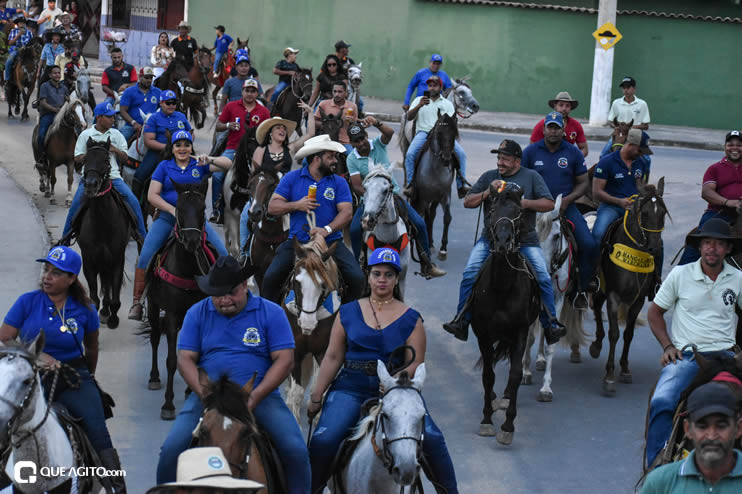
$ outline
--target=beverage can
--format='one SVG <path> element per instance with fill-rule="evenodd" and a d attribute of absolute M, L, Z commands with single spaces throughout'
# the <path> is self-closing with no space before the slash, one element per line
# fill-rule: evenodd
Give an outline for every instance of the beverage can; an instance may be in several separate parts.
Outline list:
<path fill-rule="evenodd" d="M 235 119 L 235 123 L 240 124 L 241 117 L 240 119 L 240 117 L 236 117 Z"/>
<path fill-rule="evenodd" d="M 313 184 L 309 186 L 308 191 L 308 197 L 313 200 L 316 199 L 317 189 L 317 185 L 315 184 Z"/>

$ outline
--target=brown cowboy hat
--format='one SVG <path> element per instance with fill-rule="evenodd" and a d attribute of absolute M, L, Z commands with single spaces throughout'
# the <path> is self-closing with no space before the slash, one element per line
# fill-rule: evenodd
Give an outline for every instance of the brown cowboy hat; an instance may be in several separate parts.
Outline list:
<path fill-rule="evenodd" d="M 557 101 L 565 101 L 571 103 L 571 109 L 573 110 L 578 107 L 579 102 L 571 97 L 569 93 L 565 91 L 562 91 L 557 94 L 555 98 L 548 101 L 548 105 L 553 109 Z"/>

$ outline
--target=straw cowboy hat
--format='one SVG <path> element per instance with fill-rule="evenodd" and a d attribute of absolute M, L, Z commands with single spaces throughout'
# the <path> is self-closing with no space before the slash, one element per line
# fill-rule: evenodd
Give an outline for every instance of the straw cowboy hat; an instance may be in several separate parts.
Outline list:
<path fill-rule="evenodd" d="M 553 109 L 557 101 L 565 101 L 571 103 L 571 109 L 573 110 L 578 107 L 579 102 L 573 99 L 568 92 L 562 91 L 557 94 L 555 98 L 548 101 L 548 105 Z"/>
<path fill-rule="evenodd" d="M 184 28 L 186 28 L 188 31 L 189 33 L 192 29 L 192 27 L 187 21 L 183 20 L 178 24 L 177 29 Z"/>
<path fill-rule="evenodd" d="M 160 494 L 175 492 L 177 488 L 189 488 L 193 487 L 210 488 L 232 491 L 249 492 L 253 493 L 264 487 L 262 484 L 249 480 L 238 479 L 232 477 L 229 465 L 220 447 L 201 447 L 189 449 L 180 454 L 178 458 L 177 475 L 176 482 L 158 485 L 148 490 L 146 494 Z"/>
<path fill-rule="evenodd" d="M 344 146 L 338 142 L 332 141 L 328 135 L 324 134 L 323 135 L 317 136 L 307 140 L 301 149 L 296 153 L 295 160 L 298 161 L 310 155 L 324 151 L 332 151 L 340 153 L 344 153 L 346 150 Z"/>
<path fill-rule="evenodd" d="M 277 125 L 282 125 L 286 127 L 287 134 L 287 138 L 292 135 L 296 127 L 296 122 L 277 117 L 273 117 L 262 122 L 258 127 L 256 133 L 256 139 L 260 146 L 264 146 L 268 144 L 266 139 L 272 128 Z"/>

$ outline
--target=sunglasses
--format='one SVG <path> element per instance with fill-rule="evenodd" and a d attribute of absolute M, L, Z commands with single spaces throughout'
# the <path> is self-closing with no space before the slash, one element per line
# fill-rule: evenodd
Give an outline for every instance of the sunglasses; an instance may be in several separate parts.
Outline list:
<path fill-rule="evenodd" d="M 337 64 L 335 63 L 328 63 L 327 66 L 329 67 L 333 66 L 337 66 Z"/>
<path fill-rule="evenodd" d="M 177 101 L 175 100 L 168 100 L 163 102 L 164 104 L 169 106 L 170 105 L 176 105 L 177 103 Z"/>

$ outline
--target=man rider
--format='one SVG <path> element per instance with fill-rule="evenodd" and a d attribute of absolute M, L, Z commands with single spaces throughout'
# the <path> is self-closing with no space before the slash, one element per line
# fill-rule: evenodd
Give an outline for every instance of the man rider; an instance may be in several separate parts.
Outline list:
<path fill-rule="evenodd" d="M 352 65 L 356 65 L 355 64 L 354 60 L 348 56 L 349 52 L 349 48 L 353 45 L 347 43 L 342 40 L 338 40 L 334 46 L 336 51 L 335 54 L 340 61 L 340 65 L 339 69 L 347 73 L 347 69 Z"/>
<path fill-rule="evenodd" d="M 7 23 L 12 20 L 12 18 L 18 14 L 26 15 L 26 12 L 21 8 L 17 8 L 7 7 L 7 0 L 0 0 L 0 30 L 4 29 Z"/>
<path fill-rule="evenodd" d="M 373 140 L 368 139 L 368 135 L 361 125 L 353 124 L 349 129 L 350 142 L 354 149 L 348 156 L 346 163 L 350 179 L 351 186 L 356 194 L 362 198 L 365 193 L 363 182 L 367 176 L 371 166 L 384 166 L 391 174 L 391 164 L 387 152 L 387 147 L 395 131 L 374 117 L 368 116 L 361 123 L 366 126 L 372 125 L 380 130 L 381 135 Z M 402 205 L 407 211 L 399 211 L 402 215 L 406 214 L 416 230 L 415 238 L 424 251 L 420 259 L 422 275 L 433 277 L 445 276 L 446 272 L 432 263 L 428 239 L 427 227 L 423 219 L 416 210 L 403 201 L 398 201 L 396 205 Z M 364 212 L 364 203 L 361 201 L 351 222 L 350 228 L 351 242 L 355 259 L 359 258 L 361 252 L 363 237 L 361 222 Z M 398 196 L 400 190 L 399 186 L 392 175 L 393 193 Z"/>
<path fill-rule="evenodd" d="M 332 99 L 322 101 L 315 112 L 315 116 L 317 128 L 321 127 L 321 111 L 327 116 L 331 115 L 335 116 L 340 115 L 343 122 L 338 135 L 338 141 L 346 148 L 346 154 L 352 150 L 349 139 L 347 129 L 351 122 L 355 122 L 358 117 L 358 109 L 356 104 L 347 100 L 347 87 L 346 82 L 342 80 L 333 82 L 332 91 Z"/>
<path fill-rule="evenodd" d="M 213 66 L 213 74 L 214 78 L 219 78 L 218 68 L 222 58 L 226 55 L 233 40 L 230 36 L 225 33 L 225 28 L 222 24 L 214 28 L 216 31 L 216 37 L 213 48 L 215 51 L 215 56 Z"/>
<path fill-rule="evenodd" d="M 71 16 L 69 12 L 65 11 L 57 18 L 61 23 L 58 27 L 63 33 L 67 39 L 71 39 L 78 42 L 82 43 L 82 38 L 81 33 L 78 26 L 71 22 Z"/>
<path fill-rule="evenodd" d="M 405 167 L 407 183 L 404 193 L 409 197 L 414 197 L 414 178 L 416 161 L 427 139 L 429 133 L 436 124 L 438 117 L 438 112 L 452 116 L 456 113 L 452 103 L 440 95 L 444 84 L 438 75 L 431 75 L 427 81 L 427 91 L 429 95 L 418 96 L 412 103 L 412 107 L 407 111 L 407 120 L 416 120 L 415 135 L 409 145 L 405 158 Z M 466 154 L 457 139 L 454 143 L 454 151 L 459 163 L 456 179 L 458 195 L 461 200 L 470 189 L 464 181 L 466 174 Z"/>
<path fill-rule="evenodd" d="M 54 64 L 60 66 L 62 69 L 62 80 L 65 80 L 68 75 L 67 72 L 67 64 L 73 61 L 73 53 L 76 57 L 76 64 L 78 68 L 83 67 L 87 68 L 87 63 L 83 56 L 82 57 L 76 47 L 76 43 L 72 40 L 66 38 L 63 43 L 64 52 L 56 57 Z"/>
<path fill-rule="evenodd" d="M 404 103 L 402 107 L 405 112 L 409 110 L 413 92 L 418 97 L 422 96 L 424 92 L 428 90 L 427 83 L 431 76 L 437 75 L 442 82 L 443 89 L 450 89 L 452 85 L 449 75 L 441 69 L 443 61 L 442 56 L 438 54 L 432 54 L 429 64 L 429 67 L 418 70 L 409 83 L 404 99 Z M 408 120 L 412 119 L 408 115 Z"/>
<path fill-rule="evenodd" d="M 236 57 L 235 69 L 236 75 L 230 78 L 225 82 L 223 87 L 219 94 L 219 114 L 223 111 L 225 105 L 230 102 L 242 99 L 242 91 L 244 82 L 249 78 L 255 79 L 258 83 L 258 93 L 262 94 L 262 87 L 257 79 L 258 75 L 258 71 L 251 67 L 249 56 L 245 54 Z"/>
<path fill-rule="evenodd" d="M 36 75 L 39 81 L 39 84 L 42 84 L 48 80 L 50 68 L 55 64 L 56 57 L 64 53 L 64 48 L 61 42 L 64 36 L 60 29 L 56 28 L 45 32 L 44 37 L 47 41 L 42 50 Z"/>
<path fill-rule="evenodd" d="M 124 127 L 120 130 L 127 142 L 135 133 L 141 129 L 144 123 L 142 113 L 146 115 L 154 113 L 159 107 L 159 100 L 161 93 L 160 89 L 151 85 L 154 77 L 154 70 L 150 67 L 141 67 L 137 84 L 126 89 L 123 93 L 120 100 L 120 114 L 125 123 Z"/>
<path fill-rule="evenodd" d="M 284 59 L 278 61 L 273 69 L 273 74 L 278 75 L 279 77 L 279 81 L 275 87 L 270 99 L 271 104 L 275 104 L 280 93 L 286 88 L 290 86 L 292 78 L 299 71 L 299 67 L 296 61 L 296 57 L 299 52 L 300 51 L 288 46 L 283 52 Z"/>
<path fill-rule="evenodd" d="M 671 434 L 674 413 L 682 393 L 698 373 L 698 365 L 689 346 L 693 346 L 705 356 L 734 355 L 737 327 L 736 307 L 742 308 L 742 273 L 724 260 L 727 255 L 737 255 L 742 249 L 742 239 L 731 236 L 729 225 L 723 219 L 713 218 L 705 223 L 698 232 L 686 236 L 686 244 L 691 245 L 700 251 L 700 259 L 686 265 L 674 267 L 661 286 L 648 310 L 647 318 L 651 329 L 663 350 L 661 361 L 663 368 L 649 404 L 646 456 L 650 467 Z M 668 334 L 664 313 L 672 309 L 672 335 Z"/>
<path fill-rule="evenodd" d="M 711 165 L 703 175 L 701 196 L 708 203 L 708 207 L 701 217 L 698 227 L 699 229 L 709 220 L 714 217 L 722 219 L 731 225 L 737 217 L 736 211 L 742 204 L 742 175 L 740 175 L 740 167 L 742 163 L 742 133 L 738 130 L 733 130 L 726 134 L 725 143 L 725 156 L 719 161 Z M 696 261 L 701 254 L 690 245 L 686 245 L 685 250 L 678 264 L 683 265 Z"/>
<path fill-rule="evenodd" d="M 553 344 L 566 334 L 566 328 L 558 321 L 555 307 L 553 286 L 535 229 L 536 212 L 547 212 L 554 209 L 554 201 L 542 177 L 536 171 L 521 167 L 522 149 L 515 141 L 505 139 L 498 148 L 490 151 L 498 155 L 497 169 L 485 172 L 471 189 L 464 199 L 464 208 L 478 208 L 484 202 L 485 211 L 489 210 L 492 200 L 492 191 L 498 189 L 506 182 L 512 182 L 523 188 L 523 197 L 521 201 L 524 223 L 518 239 L 521 254 L 529 263 L 536 277 L 541 293 L 542 309 L 539 316 L 547 343 Z M 477 275 L 490 254 L 491 247 L 486 235 L 482 234 L 471 251 L 461 282 L 457 313 L 452 321 L 443 325 L 444 329 L 462 341 L 467 341 L 471 315 L 466 305 L 472 292 Z"/>
<path fill-rule="evenodd" d="M 177 26 L 179 36 L 173 39 L 170 46 L 175 52 L 175 56 L 176 60 L 180 60 L 188 71 L 194 66 L 194 58 L 198 49 L 198 44 L 196 40 L 189 35 L 192 29 L 189 23 L 183 20 Z"/>
<path fill-rule="evenodd" d="M 69 98 L 69 93 L 66 86 L 60 82 L 61 76 L 61 69 L 57 66 L 52 66 L 50 73 L 50 80 L 42 84 L 39 90 L 39 111 L 38 136 L 37 144 L 39 153 L 39 162 L 43 168 L 45 164 L 46 147 L 44 142 L 46 137 L 47 132 L 57 114 L 61 108 Z"/>
<path fill-rule="evenodd" d="M 204 381 L 199 374 L 204 371 L 212 382 L 224 375 L 243 388 L 257 372 L 257 378 L 250 392 L 246 407 L 253 413 L 257 423 L 270 437 L 282 464 L 288 492 L 299 494 L 309 494 L 311 479 L 308 453 L 298 424 L 277 389 L 293 369 L 295 344 L 290 324 L 282 307 L 249 292 L 246 279 L 255 271 L 251 265 L 243 269 L 232 256 L 221 256 L 206 276 L 196 277 L 200 290 L 209 297 L 195 304 L 187 311 L 178 339 L 178 369 L 192 393 L 188 396 L 161 448 L 157 474 L 157 484 L 175 481 L 178 455 L 189 447 L 193 438 L 192 434 L 203 413 Z"/>
<path fill-rule="evenodd" d="M 609 125 L 614 126 L 614 119 L 620 122 L 633 122 L 632 128 L 639 129 L 645 131 L 649 129 L 650 117 L 647 102 L 635 96 L 636 88 L 636 80 L 632 77 L 626 76 L 621 80 L 620 87 L 624 96 L 613 101 L 609 110 L 608 121 Z M 601 158 L 610 152 L 612 145 L 612 136 L 606 144 L 601 152 Z"/>
<path fill-rule="evenodd" d="M 290 214 L 290 227 L 289 238 L 278 246 L 273 260 L 265 274 L 262 289 L 267 299 L 279 303 L 282 285 L 293 267 L 295 254 L 293 244 L 295 238 L 305 244 L 315 235 L 321 235 L 329 246 L 336 244 L 334 257 L 347 288 L 343 298 L 345 302 L 358 299 L 365 285 L 365 277 L 357 261 L 342 241 L 342 229 L 350 222 L 352 215 L 352 199 L 347 181 L 331 171 L 337 162 L 336 154 L 346 151 L 342 145 L 333 141 L 325 134 L 307 140 L 294 158 L 297 162 L 307 157 L 308 166 L 290 172 L 281 179 L 268 205 L 268 214 L 274 216 Z M 317 225 L 309 230 L 308 213 L 312 213 Z M 316 199 L 311 199 L 309 195 L 309 185 L 316 185 Z"/>
<path fill-rule="evenodd" d="M 114 104 L 118 102 L 121 95 L 127 88 L 134 86 L 137 82 L 137 73 L 135 67 L 124 62 L 122 49 L 117 47 L 112 49 L 110 56 L 113 64 L 104 70 L 101 79 L 102 90 L 107 96 L 106 100 Z"/>
<path fill-rule="evenodd" d="M 582 125 L 574 118 L 569 117 L 570 112 L 578 107 L 579 102 L 573 99 L 567 91 L 558 92 L 554 99 L 548 101 L 549 106 L 562 114 L 564 122 L 564 139 L 570 143 L 577 145 L 585 158 L 588 154 L 588 147 L 587 140 Z M 535 126 L 531 135 L 530 142 L 532 144 L 544 138 L 544 119 L 541 119 Z"/>
<path fill-rule="evenodd" d="M 5 63 L 4 77 L 7 85 L 11 79 L 11 73 L 14 63 L 16 57 L 20 48 L 28 44 L 33 38 L 31 31 L 26 28 L 26 20 L 23 16 L 19 16 L 14 21 L 16 25 L 10 32 L 8 36 L 9 55 Z"/>

